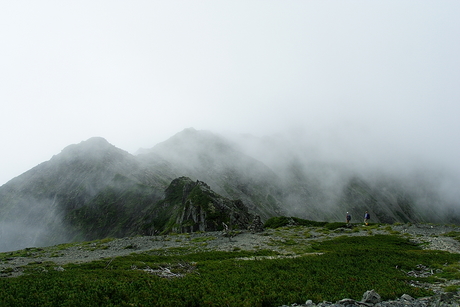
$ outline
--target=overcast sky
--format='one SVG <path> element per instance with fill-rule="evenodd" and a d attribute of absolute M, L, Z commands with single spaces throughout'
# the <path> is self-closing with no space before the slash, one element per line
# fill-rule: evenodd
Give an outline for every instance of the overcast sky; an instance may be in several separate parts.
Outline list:
<path fill-rule="evenodd" d="M 0 5 L 0 142 L 0 185 L 57 154 L 68 145 L 80 142 L 94 136 L 102 136 L 114 145 L 134 154 L 139 147 L 149 148 L 188 127 L 216 132 L 250 133 L 258 137 L 284 131 L 304 131 L 300 135 L 321 139 L 318 143 L 336 154 L 345 151 L 384 160 L 408 157 L 446 166 L 460 173 L 460 1 L 455 1 L 217 1 L 45 1 L 2 1 Z"/>

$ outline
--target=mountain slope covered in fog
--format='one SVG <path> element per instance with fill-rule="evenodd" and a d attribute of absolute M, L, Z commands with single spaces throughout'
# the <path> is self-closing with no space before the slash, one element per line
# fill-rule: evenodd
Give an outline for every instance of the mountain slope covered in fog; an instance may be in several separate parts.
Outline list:
<path fill-rule="evenodd" d="M 167 227 L 171 230 L 179 227 L 173 223 L 181 224 L 180 219 L 168 222 L 172 216 L 177 217 L 183 208 L 177 204 L 167 207 L 164 198 L 171 183 L 176 177 L 191 176 L 195 182 L 202 176 L 212 183 L 211 190 L 215 187 L 224 193 L 223 198 L 230 201 L 216 200 L 216 204 L 230 203 L 234 200 L 242 200 L 243 207 L 265 218 L 278 214 L 278 208 L 275 202 L 264 201 L 271 186 L 267 184 L 265 177 L 277 177 L 259 162 L 240 154 L 225 149 L 220 153 L 222 158 L 228 159 L 221 168 L 212 167 L 210 163 L 219 164 L 216 154 L 202 155 L 203 159 L 209 159 L 201 165 L 195 166 L 169 158 L 165 151 L 161 151 L 135 156 L 115 147 L 102 138 L 92 138 L 79 144 L 71 145 L 48 161 L 44 162 L 0 187 L 0 228 L 1 242 L 0 251 L 30 246 L 40 246 L 76 240 L 89 240 L 111 236 L 119 237 L 140 234 L 160 233 Z M 191 149 L 177 148 L 177 154 L 185 157 L 200 156 L 201 152 L 194 152 L 201 145 L 195 146 Z M 175 150 L 175 138 L 171 138 L 171 146 L 166 142 L 161 145 Z M 250 168 L 265 175 L 258 178 L 251 176 Z M 209 147 L 218 146 L 212 141 L 207 140 Z M 228 180 L 217 180 L 221 176 L 228 176 Z M 233 205 L 219 205 L 220 207 L 233 208 Z M 245 165 L 239 168 L 240 163 Z"/>
<path fill-rule="evenodd" d="M 404 160 L 398 161 L 380 162 L 378 157 L 371 163 L 361 157 L 351 157 L 340 151 L 340 145 L 336 148 L 321 146 L 321 142 L 304 135 L 278 135 L 260 138 L 248 135 L 229 135 L 228 137 L 240 151 L 257 159 L 272 169 L 280 179 L 280 185 L 284 196 L 282 208 L 291 215 L 314 220 L 344 220 L 347 211 L 352 212 L 354 222 L 361 221 L 365 211 L 370 211 L 373 221 L 390 223 L 397 222 L 413 222 L 460 223 L 460 196 L 456 184 L 459 179 L 447 171 L 428 164 L 415 164 L 400 166 L 405 164 Z"/>
<path fill-rule="evenodd" d="M 119 212 L 123 205 L 141 194 L 145 197 L 149 197 L 156 201 L 160 199 L 161 191 L 157 188 L 159 184 L 150 179 L 151 185 L 143 188 L 141 184 L 145 177 L 154 178 L 143 170 L 135 157 L 124 151 L 115 147 L 102 138 L 93 138 L 79 144 L 68 146 L 59 154 L 17 177 L 0 187 L 0 207 L 2 219 L 2 246 L 22 246 L 55 244 L 81 237 L 74 230 L 72 223 L 76 213 L 85 210 L 89 212 L 101 202 L 105 203 L 110 208 L 110 212 Z M 104 225 L 96 224 L 95 226 L 100 228 Z M 109 216 L 109 209 L 104 215 Z M 135 204 L 143 204 L 136 201 Z"/>
<path fill-rule="evenodd" d="M 283 191 L 280 185 L 280 178 L 268 167 L 261 162 L 237 150 L 236 146 L 224 138 L 207 131 L 199 131 L 192 128 L 186 129 L 167 140 L 148 150 L 143 150 L 144 154 L 138 156 L 145 164 L 148 169 L 161 169 L 157 164 L 158 158 L 172 166 L 170 170 L 174 177 L 185 176 L 205 182 L 210 185 L 213 190 L 222 195 L 229 198 L 242 200 L 254 212 L 265 218 L 272 216 L 275 212 L 282 213 L 282 207 Z"/>
<path fill-rule="evenodd" d="M 364 211 L 370 211 L 373 222 L 427 222 L 460 223 L 458 204 L 443 195 L 442 190 L 437 189 L 435 183 L 443 180 L 442 176 L 433 178 L 429 172 L 418 176 L 397 176 L 376 170 L 365 173 L 345 164 L 319 159 L 313 148 L 307 148 L 279 137 L 259 138 L 248 136 L 223 136 L 190 128 L 151 148 L 140 150 L 138 155 L 132 155 L 112 145 L 102 138 L 95 138 L 67 147 L 60 153 L 0 187 L 0 220 L 1 250 L 52 244 L 75 240 L 87 240 L 112 236 L 118 237 L 139 234 L 149 234 L 172 230 L 177 231 L 196 230 L 204 227 L 198 213 L 213 216 L 207 209 L 209 203 L 233 212 L 248 209 L 247 214 L 258 214 L 264 220 L 277 215 L 289 215 L 313 220 L 342 221 L 347 210 L 352 213 L 354 222 L 359 222 Z M 192 188 L 182 188 L 176 202 L 168 201 L 169 185 L 181 176 L 191 181 L 178 186 L 192 187 L 194 182 L 204 182 L 199 186 L 204 196 L 193 198 L 191 204 L 186 201 Z M 220 227 L 219 222 L 233 220 L 230 213 L 218 215 L 221 220 L 208 223 Z M 185 221 L 179 217 L 188 216 Z"/>

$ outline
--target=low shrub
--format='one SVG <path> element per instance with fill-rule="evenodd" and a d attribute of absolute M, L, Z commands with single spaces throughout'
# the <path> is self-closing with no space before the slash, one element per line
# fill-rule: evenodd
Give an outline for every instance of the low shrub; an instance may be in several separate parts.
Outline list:
<path fill-rule="evenodd" d="M 445 233 L 444 236 L 446 236 L 451 237 L 460 242 L 460 232 L 456 231 L 450 231 L 452 232 Z"/>
<path fill-rule="evenodd" d="M 64 270 L 54 270 L 52 263 L 45 267 L 42 263 L 25 268 L 26 274 L 17 278 L 0 278 L 0 306 L 175 306 L 279 306 L 285 304 L 302 303 L 309 299 L 315 302 L 340 300 L 345 297 L 359 300 L 365 291 L 373 289 L 385 299 L 394 299 L 405 293 L 415 297 L 430 295 L 430 291 L 410 286 L 409 279 L 405 272 L 412 270 L 419 264 L 434 268 L 450 268 L 452 272 L 460 259 L 460 255 L 445 252 L 424 250 L 407 239 L 390 235 L 339 237 L 333 240 L 312 243 L 311 249 L 319 254 L 291 257 L 268 250 L 259 250 L 255 252 L 236 250 L 232 252 L 195 252 L 188 250 L 179 250 L 175 253 L 165 250 L 159 250 L 80 264 L 63 265 Z M 165 277 L 155 273 L 162 270 L 171 273 Z M 246 257 L 256 260 L 250 261 L 238 260 Z M 419 282 L 429 280 L 418 278 Z"/>
<path fill-rule="evenodd" d="M 324 225 L 324 227 L 330 230 L 335 230 L 339 228 L 344 228 L 348 227 L 346 223 L 340 222 L 331 222 L 333 223 L 328 223 Z"/>
<path fill-rule="evenodd" d="M 265 222 L 264 227 L 269 228 L 277 228 L 290 225 L 302 226 L 311 227 L 321 227 L 325 226 L 328 222 L 321 222 L 308 220 L 295 217 L 292 217 L 280 216 L 278 217 L 274 217 L 270 218 Z"/>
<path fill-rule="evenodd" d="M 270 218 L 264 223 L 264 227 L 267 228 L 277 228 L 289 225 L 289 218 L 284 216 L 280 216 L 278 217 L 274 217 Z"/>

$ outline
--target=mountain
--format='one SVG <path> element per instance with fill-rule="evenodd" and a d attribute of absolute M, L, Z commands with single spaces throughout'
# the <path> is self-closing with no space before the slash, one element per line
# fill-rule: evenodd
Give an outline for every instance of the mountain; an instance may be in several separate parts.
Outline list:
<path fill-rule="evenodd" d="M 276 173 L 284 196 L 281 207 L 290 215 L 312 220 L 344 221 L 346 212 L 352 212 L 354 222 L 361 221 L 365 211 L 369 211 L 374 222 L 392 223 L 397 222 L 427 222 L 460 224 L 460 195 L 457 185 L 460 179 L 447 171 L 438 169 L 430 165 L 409 166 L 404 169 L 398 169 L 393 165 L 386 163 L 371 165 L 363 161 L 342 156 L 332 148 L 321 149 L 317 141 L 308 139 L 308 135 L 295 134 L 289 135 L 278 135 L 259 137 L 248 135 L 228 135 L 227 139 L 235 144 L 235 149 L 260 161 Z"/>
<path fill-rule="evenodd" d="M 178 174 L 187 174 L 176 166 L 154 153 L 144 156 L 136 157 L 110 144 L 104 138 L 92 138 L 79 144 L 68 146 L 59 154 L 8 182 L 0 188 L 1 237 L 0 250 L 8 250 L 32 246 L 41 246 L 77 240 L 91 240 L 110 236 L 115 237 L 157 233 L 165 231 L 176 231 L 183 223 L 175 210 L 194 210 L 190 208 L 204 208 L 210 204 L 197 204 L 193 196 L 199 189 L 194 187 L 192 196 L 185 194 L 188 190 L 176 191 L 175 195 L 192 200 L 193 206 L 189 202 L 179 205 L 171 200 L 170 184 Z M 201 198 L 211 202 L 220 213 L 219 218 L 203 209 L 199 212 L 216 219 L 217 225 L 211 227 L 212 223 L 206 219 L 196 221 L 198 229 L 222 229 L 221 222 L 236 222 L 229 227 L 243 227 L 231 213 L 221 213 L 229 209 L 241 216 L 247 216 L 245 223 L 252 218 L 246 207 L 241 200 L 230 200 L 215 193 L 204 183 L 198 186 L 205 191 L 207 196 Z M 263 211 L 266 216 L 277 214 L 266 205 L 261 211 L 253 206 L 253 212 Z M 187 220 L 190 225 L 192 219 L 188 215 Z M 170 216 L 175 216 L 175 220 L 170 220 Z"/>
<path fill-rule="evenodd" d="M 65 242 L 80 237 L 88 239 L 85 235 L 78 236 L 70 222 L 75 214 L 87 208 L 97 208 L 98 202 L 109 198 L 108 194 L 115 190 L 122 196 L 133 192 L 139 194 L 136 189 L 146 175 L 135 157 L 124 151 L 115 147 L 102 138 L 93 138 L 79 144 L 68 146 L 59 154 L 8 182 L 0 188 L 0 199 L 2 242 L 0 248 L 3 249 L 7 246 L 19 247 L 28 246 L 38 246 Z M 156 200 L 160 199 L 161 192 L 156 186 L 152 186 L 142 192 L 149 195 Z"/>
<path fill-rule="evenodd" d="M 460 223 L 460 214 L 457 198 L 447 199 L 442 191 L 442 176 L 427 172 L 409 176 L 395 176 L 375 170 L 367 174 L 359 172 L 344 164 L 321 160 L 314 150 L 279 137 L 258 138 L 250 136 L 225 137 L 206 131 L 198 131 L 190 127 L 149 149 L 144 149 L 133 155 L 112 145 L 102 138 L 94 138 L 66 147 L 58 154 L 0 187 L 0 250 L 9 250 L 32 246 L 42 246 L 71 241 L 158 233 L 222 229 L 223 223 L 236 228 L 244 228 L 256 214 L 264 221 L 270 217 L 279 215 L 294 216 L 311 220 L 342 221 L 347 211 L 352 213 L 354 222 L 359 221 L 365 211 L 371 212 L 371 222 L 425 222 Z"/>
<path fill-rule="evenodd" d="M 280 185 L 280 179 L 271 169 L 261 162 L 243 153 L 235 148 L 236 146 L 222 137 L 207 131 L 198 131 L 190 127 L 175 135 L 166 141 L 159 144 L 148 150 L 144 149 L 138 157 L 144 164 L 146 168 L 160 171 L 171 179 L 181 176 L 185 176 L 206 182 L 215 191 L 222 196 L 232 199 L 240 199 L 255 213 L 265 219 L 277 214 L 285 213 L 282 208 L 283 191 Z M 160 166 L 159 161 L 163 161 Z"/>

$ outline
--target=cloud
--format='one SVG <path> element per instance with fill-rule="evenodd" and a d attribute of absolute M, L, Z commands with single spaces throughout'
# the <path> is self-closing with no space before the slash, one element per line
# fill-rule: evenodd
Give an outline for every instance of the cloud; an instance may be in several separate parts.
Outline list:
<path fill-rule="evenodd" d="M 352 3 L 291 1 L 287 3 L 207 1 L 193 4 L 174 2 L 138 2 L 134 4 L 82 1 L 73 4 L 47 1 L 37 4 L 18 2 L 5 5 L 0 14 L 3 26 L 0 31 L 4 47 L 0 52 L 0 97 L 5 107 L 0 117 L 2 151 L 0 184 L 47 160 L 66 146 L 98 135 L 117 146 L 132 153 L 141 147 L 151 147 L 187 127 L 222 132 L 248 133 L 261 136 L 302 128 L 318 147 L 317 151 L 336 159 L 368 160 L 372 163 L 385 160 L 394 165 L 419 160 L 460 171 L 457 159 L 460 153 L 457 137 L 460 89 L 457 85 L 460 79 L 459 4 L 454 2 L 437 2 L 415 5 L 409 2 L 391 1 L 383 3 L 360 1 Z"/>
<path fill-rule="evenodd" d="M 35 247 L 52 245 L 60 243 L 68 242 L 67 232 L 63 224 L 62 215 L 57 208 L 59 207 L 55 200 L 47 200 L 21 199 L 22 203 L 17 205 L 11 210 L 4 213 L 5 220 L 0 223 L 0 252 L 22 249 L 28 247 Z"/>

